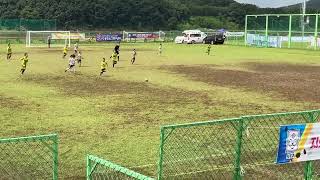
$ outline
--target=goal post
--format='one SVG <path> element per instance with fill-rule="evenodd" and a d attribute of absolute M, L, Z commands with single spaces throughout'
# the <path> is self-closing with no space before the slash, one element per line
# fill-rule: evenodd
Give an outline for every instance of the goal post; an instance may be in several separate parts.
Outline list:
<path fill-rule="evenodd" d="M 27 31 L 26 36 L 26 47 L 46 47 L 48 46 L 48 42 L 50 39 L 50 46 L 53 47 L 63 47 L 66 45 L 70 47 L 71 45 L 71 35 L 70 31 Z"/>

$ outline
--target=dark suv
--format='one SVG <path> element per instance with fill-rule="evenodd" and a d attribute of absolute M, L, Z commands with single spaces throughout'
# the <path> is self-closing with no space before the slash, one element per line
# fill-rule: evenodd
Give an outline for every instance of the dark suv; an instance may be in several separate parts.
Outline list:
<path fill-rule="evenodd" d="M 224 44 L 225 37 L 223 33 L 216 33 L 212 35 L 208 35 L 203 41 L 203 43 L 208 44 Z"/>

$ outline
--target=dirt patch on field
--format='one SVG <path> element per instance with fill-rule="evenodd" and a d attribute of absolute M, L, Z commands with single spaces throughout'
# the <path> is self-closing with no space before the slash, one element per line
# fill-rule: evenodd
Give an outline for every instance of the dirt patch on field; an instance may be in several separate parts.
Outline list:
<path fill-rule="evenodd" d="M 23 107 L 27 104 L 22 101 L 11 97 L 7 97 L 2 95 L 0 95 L 0 108 L 3 107 L 3 108 L 18 109 Z"/>
<path fill-rule="evenodd" d="M 320 66 L 305 66 L 282 64 L 258 64 L 250 63 L 244 65 L 249 71 L 218 69 L 209 65 L 201 66 L 186 66 L 182 65 L 174 66 L 164 66 L 160 68 L 176 73 L 182 74 L 194 80 L 204 82 L 210 84 L 228 87 L 240 88 L 257 91 L 263 93 L 271 93 L 278 97 L 280 96 L 292 101 L 299 101 L 320 102 L 319 90 L 320 84 Z"/>
<path fill-rule="evenodd" d="M 71 75 L 61 76 L 48 76 L 44 75 L 38 76 L 33 76 L 29 76 L 24 78 L 24 80 L 33 82 L 39 84 L 45 85 L 45 86 L 58 88 L 59 90 L 69 96 L 75 95 L 76 96 L 106 95 L 136 94 L 136 95 L 143 94 L 151 95 L 160 94 L 170 94 L 169 92 L 176 91 L 174 90 L 165 91 L 149 83 L 145 82 L 136 82 L 116 80 L 111 80 L 107 78 L 102 77 L 102 78 L 96 76 L 74 75 L 76 76 Z M 177 94 L 180 92 L 176 92 Z"/>
<path fill-rule="evenodd" d="M 107 78 L 98 78 L 94 76 L 88 76 L 83 75 L 79 76 L 27 76 L 22 80 L 25 80 L 45 86 L 58 88 L 62 95 L 68 97 L 82 97 L 88 101 L 100 114 L 110 113 L 119 116 L 126 117 L 124 118 L 123 127 L 129 124 L 133 125 L 139 123 L 150 123 L 154 124 L 162 122 L 157 120 L 162 117 L 156 117 L 156 114 L 166 114 L 166 117 L 171 117 L 177 119 L 199 119 L 199 113 L 202 114 L 202 119 L 211 118 L 218 118 L 214 112 L 217 107 L 226 107 L 239 110 L 244 110 L 248 109 L 255 110 L 258 106 L 255 104 L 241 104 L 230 101 L 226 101 L 222 99 L 216 99 L 211 97 L 210 93 L 203 91 L 189 91 L 181 89 L 168 87 L 162 87 L 154 85 L 150 83 L 142 82 L 133 82 L 129 81 L 111 80 Z M 94 100 L 100 97 L 101 101 L 91 100 L 91 96 Z M 270 107 L 258 107 L 261 109 L 266 109 Z M 115 127 L 119 127 L 119 123 L 117 122 Z"/>

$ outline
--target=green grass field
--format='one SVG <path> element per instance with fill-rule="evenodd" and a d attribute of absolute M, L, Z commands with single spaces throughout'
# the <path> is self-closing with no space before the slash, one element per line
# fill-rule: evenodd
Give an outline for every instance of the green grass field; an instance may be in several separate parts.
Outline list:
<path fill-rule="evenodd" d="M 158 44 L 122 44 L 119 64 L 113 69 L 110 62 L 107 72 L 104 77 L 99 77 L 101 58 L 111 56 L 113 44 L 92 46 L 80 45 L 80 49 L 84 58 L 82 68 L 77 67 L 76 74 L 63 72 L 68 63 L 67 59 L 62 59 L 62 49 L 33 48 L 27 49 L 22 45 L 12 45 L 14 54 L 11 61 L 5 60 L 6 46 L 1 44 L 0 75 L 0 138 L 54 133 L 58 133 L 60 138 L 60 177 L 74 179 L 85 176 L 85 154 L 93 154 L 131 168 L 136 169 L 149 176 L 155 176 L 158 157 L 160 127 L 164 125 L 233 117 L 245 115 L 314 109 L 319 108 L 320 97 L 318 95 L 320 68 L 320 52 L 308 50 L 271 49 L 230 46 L 213 46 L 211 56 L 205 54 L 207 45 L 186 45 L 164 44 L 162 56 L 158 56 Z M 19 59 L 25 51 L 29 53 L 29 63 L 25 75 L 19 76 L 20 63 Z M 137 49 L 138 56 L 135 65 L 130 64 L 131 52 L 133 48 Z"/>

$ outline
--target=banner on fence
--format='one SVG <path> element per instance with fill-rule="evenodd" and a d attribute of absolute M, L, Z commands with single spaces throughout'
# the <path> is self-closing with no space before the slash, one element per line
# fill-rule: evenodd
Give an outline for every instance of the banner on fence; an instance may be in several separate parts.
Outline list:
<path fill-rule="evenodd" d="M 122 39 L 122 34 L 97 34 L 96 36 L 96 40 L 97 42 L 110 41 L 121 41 Z"/>
<path fill-rule="evenodd" d="M 69 33 L 51 33 L 51 39 L 69 39 Z M 70 33 L 70 39 L 77 40 L 83 40 L 87 39 L 85 37 L 85 33 Z"/>
<path fill-rule="evenodd" d="M 245 36 L 245 32 L 226 32 L 226 36 L 229 37 L 244 37 Z"/>
<path fill-rule="evenodd" d="M 320 123 L 293 125 L 280 126 L 280 134 L 278 152 L 276 164 L 282 164 L 298 162 L 318 160 L 320 159 Z"/>
<path fill-rule="evenodd" d="M 159 38 L 159 33 L 128 33 L 128 38 L 135 39 L 155 39 Z"/>

